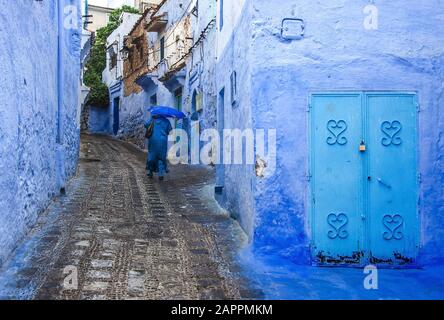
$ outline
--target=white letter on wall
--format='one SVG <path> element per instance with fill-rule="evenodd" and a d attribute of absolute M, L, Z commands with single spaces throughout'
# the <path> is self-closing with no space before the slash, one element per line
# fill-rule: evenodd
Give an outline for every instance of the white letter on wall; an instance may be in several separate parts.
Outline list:
<path fill-rule="evenodd" d="M 63 285 L 65 290 L 77 290 L 78 288 L 78 271 L 77 267 L 73 266 L 68 266 L 64 268 L 63 273 L 65 275 L 67 275 L 64 279 Z"/>
<path fill-rule="evenodd" d="M 207 142 L 202 148 L 200 152 L 200 157 L 202 164 L 208 165 L 213 164 L 220 164 L 220 137 L 219 132 L 215 129 L 205 129 L 202 133 L 200 140 L 203 142 Z"/>
<path fill-rule="evenodd" d="M 188 135 L 186 131 L 182 129 L 173 129 L 168 137 L 168 141 L 174 144 L 169 148 L 168 153 L 168 159 L 172 165 L 183 164 L 188 164 L 188 152 L 189 142 Z"/>
<path fill-rule="evenodd" d="M 364 274 L 369 274 L 365 277 L 363 285 L 365 289 L 369 290 L 374 289 L 374 290 L 378 289 L 378 271 L 376 266 L 372 265 L 367 265 L 364 269 Z"/>
<path fill-rule="evenodd" d="M 374 5 L 368 5 L 364 7 L 363 12 L 363 13 L 367 15 L 364 20 L 363 24 L 365 29 L 368 30 L 377 30 L 378 28 L 378 14 L 379 16 L 378 8 Z"/>
<path fill-rule="evenodd" d="M 67 29 L 72 29 L 77 30 L 78 28 L 78 11 L 76 6 L 70 5 L 65 7 L 64 8 L 64 16 L 65 14 L 64 23 L 64 28 Z"/>

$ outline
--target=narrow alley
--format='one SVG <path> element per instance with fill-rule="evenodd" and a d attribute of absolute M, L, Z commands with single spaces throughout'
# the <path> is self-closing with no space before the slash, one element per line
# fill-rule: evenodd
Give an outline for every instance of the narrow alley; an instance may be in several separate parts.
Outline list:
<path fill-rule="evenodd" d="M 260 298 L 262 292 L 253 289 L 241 275 L 241 269 L 235 260 L 236 251 L 246 240 L 239 226 L 222 211 L 211 198 L 210 185 L 214 178 L 210 170 L 203 167 L 171 167 L 171 178 L 159 183 L 157 179 L 148 179 L 145 174 L 145 154 L 133 145 L 103 136 L 83 135 L 78 173 L 66 188 L 66 195 L 57 199 L 42 216 L 37 226 L 15 252 L 11 260 L 4 264 L 0 279 L 0 298 L 5 299 L 219 299 Z M 69 274 L 78 276 L 78 289 L 64 286 L 65 280 Z M 66 273 L 71 268 L 75 268 L 76 274 Z"/>
<path fill-rule="evenodd" d="M 0 0 L 0 300 L 150 300 L 180 301 L 193 309 L 225 299 L 228 314 L 249 316 L 273 300 L 444 300 L 444 21 L 444 1 L 304 0 Z M 165 309 L 171 315 L 185 315 Z"/>

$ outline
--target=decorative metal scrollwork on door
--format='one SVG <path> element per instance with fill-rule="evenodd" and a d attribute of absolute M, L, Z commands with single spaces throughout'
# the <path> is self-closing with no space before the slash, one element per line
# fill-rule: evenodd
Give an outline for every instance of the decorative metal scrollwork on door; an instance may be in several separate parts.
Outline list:
<path fill-rule="evenodd" d="M 343 136 L 343 135 L 347 129 L 347 123 L 343 120 L 336 121 L 334 120 L 329 120 L 327 123 L 327 129 L 330 133 L 331 135 L 327 137 L 327 141 L 326 139 L 327 144 L 332 145 L 336 144 L 341 145 L 345 145 L 347 142 L 347 138 Z"/>
<path fill-rule="evenodd" d="M 382 122 L 381 126 L 381 130 L 384 135 L 384 136 L 381 141 L 382 145 L 385 146 L 395 145 L 395 146 L 399 145 L 403 142 L 400 136 L 399 138 L 399 134 L 402 128 L 402 124 L 398 121 L 397 120 L 390 122 L 391 121 L 386 121 Z"/>
<path fill-rule="evenodd" d="M 386 240 L 393 240 L 391 239 L 399 240 L 403 238 L 402 228 L 404 221 L 402 216 L 398 214 L 394 214 L 392 215 L 388 214 L 383 216 L 382 220 L 383 224 L 387 231 L 386 230 L 383 234 L 383 238 Z"/>
<path fill-rule="evenodd" d="M 344 239 L 348 237 L 348 232 L 345 228 L 348 222 L 348 218 L 346 214 L 342 213 L 336 214 L 332 213 L 327 216 L 327 222 L 330 226 L 332 229 L 328 231 L 327 235 L 331 239 L 335 239 L 337 238 Z"/>

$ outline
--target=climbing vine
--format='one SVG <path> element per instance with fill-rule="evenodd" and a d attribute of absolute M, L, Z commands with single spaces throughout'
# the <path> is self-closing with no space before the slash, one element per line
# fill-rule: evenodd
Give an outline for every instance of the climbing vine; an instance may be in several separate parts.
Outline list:
<path fill-rule="evenodd" d="M 90 105 L 105 106 L 109 106 L 109 93 L 107 85 L 102 82 L 102 73 L 106 66 L 106 40 L 113 31 L 121 24 L 120 17 L 122 12 L 135 13 L 139 13 L 138 9 L 128 6 L 121 6 L 123 7 L 113 10 L 110 14 L 109 21 L 106 26 L 97 30 L 96 33 L 95 41 L 91 49 L 90 57 L 86 65 L 86 70 L 84 76 L 84 82 L 90 89 L 90 91 L 87 102 Z"/>

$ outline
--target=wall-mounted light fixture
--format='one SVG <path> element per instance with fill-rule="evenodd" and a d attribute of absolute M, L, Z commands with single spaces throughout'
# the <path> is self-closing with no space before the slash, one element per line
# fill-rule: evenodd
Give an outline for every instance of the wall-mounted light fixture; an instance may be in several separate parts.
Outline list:
<path fill-rule="evenodd" d="M 282 20 L 281 31 L 281 38 L 287 40 L 300 40 L 304 37 L 305 29 L 305 23 L 303 19 L 297 18 L 286 18 Z"/>
<path fill-rule="evenodd" d="M 123 60 L 127 60 L 129 58 L 130 50 L 129 51 L 128 47 L 124 46 L 120 51 L 121 55 L 121 59 Z"/>

